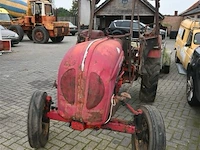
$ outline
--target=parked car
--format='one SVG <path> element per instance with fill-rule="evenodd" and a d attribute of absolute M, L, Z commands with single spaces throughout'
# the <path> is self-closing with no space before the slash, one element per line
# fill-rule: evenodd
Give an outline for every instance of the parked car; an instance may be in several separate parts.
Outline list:
<path fill-rule="evenodd" d="M 70 22 L 67 23 L 69 23 L 70 33 L 74 36 L 78 31 L 77 26 L 76 26 Z"/>
<path fill-rule="evenodd" d="M 6 28 L 1 25 L 0 26 L 1 33 L 2 35 L 2 39 L 7 39 L 5 40 L 10 39 L 11 40 L 11 44 L 13 47 L 14 44 L 18 44 L 19 42 L 19 37 L 17 33 Z"/>
<path fill-rule="evenodd" d="M 128 33 L 130 32 L 130 28 L 131 20 L 115 20 L 113 21 L 112 21 L 108 28 L 108 30 L 109 34 L 116 35 L 118 35 Z M 152 31 L 152 28 L 141 22 L 136 21 L 138 20 L 133 20 L 133 38 L 138 38 L 139 36 L 139 29 L 142 34 L 145 30 L 148 31 Z M 160 30 L 160 34 L 162 37 L 162 39 L 164 39 L 166 34 L 165 30 L 161 29 Z"/>

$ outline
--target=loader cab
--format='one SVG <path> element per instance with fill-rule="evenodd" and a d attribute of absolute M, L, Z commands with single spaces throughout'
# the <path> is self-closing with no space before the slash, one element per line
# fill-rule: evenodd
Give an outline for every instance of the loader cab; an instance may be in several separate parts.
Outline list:
<path fill-rule="evenodd" d="M 32 2 L 31 5 L 31 10 L 32 14 L 35 18 L 35 23 L 42 23 L 44 19 L 44 17 L 52 17 L 54 16 L 52 4 L 48 2 L 35 1 L 37 2 Z"/>

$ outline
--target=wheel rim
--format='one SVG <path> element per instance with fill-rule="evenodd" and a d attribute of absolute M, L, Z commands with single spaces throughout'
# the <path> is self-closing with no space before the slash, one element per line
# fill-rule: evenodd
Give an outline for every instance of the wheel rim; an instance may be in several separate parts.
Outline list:
<path fill-rule="evenodd" d="M 45 99 L 45 105 L 43 109 L 43 114 L 41 122 L 43 123 L 41 124 L 42 134 L 40 134 L 44 137 L 48 137 L 49 129 L 50 119 L 46 117 L 48 116 L 46 116 L 47 114 L 50 110 L 50 106 Z"/>
<path fill-rule="evenodd" d="M 193 94 L 193 80 L 191 75 L 187 80 L 187 100 L 190 101 L 192 100 Z"/>
<path fill-rule="evenodd" d="M 135 147 L 132 149 L 137 150 L 148 150 L 149 144 L 149 131 L 147 122 L 145 118 L 143 116 L 142 123 L 142 129 L 140 133 L 136 133 L 134 134 L 135 138 L 133 139 L 134 145 Z M 140 140 L 139 138 L 140 135 Z"/>
<path fill-rule="evenodd" d="M 47 137 L 49 132 L 49 123 L 42 122 L 42 135 L 43 137 Z"/>
<path fill-rule="evenodd" d="M 44 38 L 44 36 L 42 32 L 40 31 L 39 31 L 35 33 L 35 39 L 38 41 L 42 41 Z"/>

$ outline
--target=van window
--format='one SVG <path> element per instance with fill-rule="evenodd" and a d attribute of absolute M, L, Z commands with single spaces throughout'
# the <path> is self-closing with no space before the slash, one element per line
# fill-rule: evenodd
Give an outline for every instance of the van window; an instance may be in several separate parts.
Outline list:
<path fill-rule="evenodd" d="M 192 34 L 193 36 L 192 32 L 190 32 L 187 40 L 186 46 L 191 46 L 192 40 Z"/>
<path fill-rule="evenodd" d="M 200 33 L 196 33 L 194 37 L 194 44 L 200 44 Z"/>
<path fill-rule="evenodd" d="M 183 40 L 185 34 L 185 28 L 182 34 L 182 38 L 181 36 L 182 40 Z"/>
<path fill-rule="evenodd" d="M 180 27 L 178 33 L 178 34 L 182 40 L 184 37 L 185 31 L 186 30 Z"/>

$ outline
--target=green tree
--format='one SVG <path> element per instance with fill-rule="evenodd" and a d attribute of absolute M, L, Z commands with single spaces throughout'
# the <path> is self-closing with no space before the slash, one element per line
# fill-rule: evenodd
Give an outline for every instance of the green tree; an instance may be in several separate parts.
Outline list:
<path fill-rule="evenodd" d="M 61 7 L 57 9 L 57 16 L 59 17 L 63 17 L 70 16 L 70 12 L 66 9 Z"/>
<path fill-rule="evenodd" d="M 69 13 L 73 16 L 77 16 L 78 14 L 78 1 L 73 1 L 72 6 L 72 7 L 69 12 L 71 12 Z"/>

